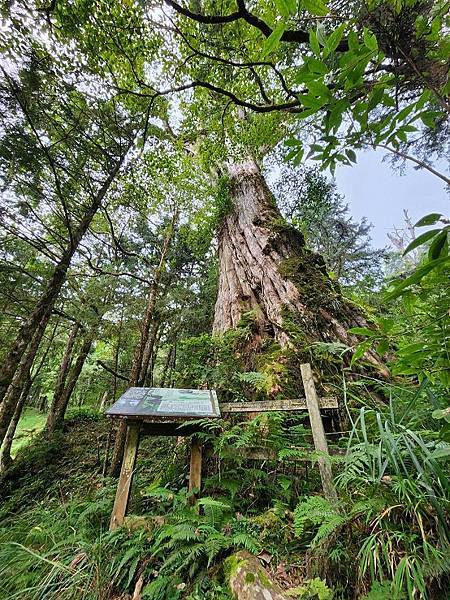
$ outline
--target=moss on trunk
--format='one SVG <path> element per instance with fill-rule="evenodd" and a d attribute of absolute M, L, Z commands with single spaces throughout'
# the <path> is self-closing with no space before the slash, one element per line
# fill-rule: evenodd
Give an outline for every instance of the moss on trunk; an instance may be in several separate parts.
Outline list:
<path fill-rule="evenodd" d="M 294 397 L 302 391 L 299 367 L 304 360 L 313 362 L 317 376 L 323 374 L 324 382 L 341 376 L 341 362 L 332 353 L 315 355 L 317 344 L 351 347 L 358 343 L 358 338 L 347 331 L 354 326 L 367 327 L 368 323 L 359 309 L 343 297 L 338 285 L 328 276 L 323 258 L 306 247 L 303 235 L 283 219 L 257 165 L 252 160 L 241 164 L 230 166 L 228 187 L 232 204 L 224 216 L 219 235 L 219 289 L 215 308 L 214 333 L 219 334 L 251 323 L 251 332 L 240 349 L 247 370 L 256 370 L 268 375 L 268 394 Z M 384 376 L 388 373 L 377 356 L 368 352 L 365 359 Z M 344 358 L 348 366 L 352 352 L 347 352 Z"/>

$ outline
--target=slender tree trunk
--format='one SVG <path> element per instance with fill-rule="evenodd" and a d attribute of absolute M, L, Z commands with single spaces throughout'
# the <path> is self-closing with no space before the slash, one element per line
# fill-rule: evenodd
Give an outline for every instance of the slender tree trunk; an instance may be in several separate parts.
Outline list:
<path fill-rule="evenodd" d="M 11 453 L 11 449 L 17 427 L 19 422 L 31 388 L 45 362 L 47 356 L 53 342 L 59 323 L 58 321 L 54 327 L 46 349 L 41 358 L 38 366 L 32 376 L 29 370 L 27 377 L 18 402 L 15 409 L 14 414 L 11 420 L 0 451 L 0 472 L 6 471 L 12 463 Z"/>
<path fill-rule="evenodd" d="M 54 420 L 54 416 L 61 401 L 61 398 L 64 392 L 67 376 L 71 366 L 73 350 L 76 338 L 80 329 L 80 323 L 76 322 L 73 326 L 69 334 L 66 345 L 63 357 L 56 382 L 52 401 L 49 413 L 47 418 L 46 429 L 50 431 L 52 430 L 52 424 Z"/>
<path fill-rule="evenodd" d="M 161 278 L 164 272 L 167 255 L 172 241 L 178 216 L 178 209 L 176 209 L 173 214 L 171 223 L 168 229 L 161 252 L 159 263 L 155 271 L 148 295 L 147 304 L 145 313 L 141 328 L 141 333 L 139 342 L 135 350 L 129 380 L 129 387 L 141 385 L 145 378 L 145 372 L 141 378 L 145 350 L 149 339 L 150 328 L 154 316 Z M 121 420 L 118 427 L 109 471 L 112 476 L 116 476 L 119 474 L 124 448 L 126 436 L 126 422 Z"/>
<path fill-rule="evenodd" d="M 69 244 L 63 253 L 53 272 L 41 297 L 37 302 L 29 317 L 20 328 L 0 370 L 0 403 L 3 401 L 9 387 L 13 380 L 16 370 L 42 319 L 51 313 L 66 278 L 70 263 L 82 239 L 86 233 L 94 217 L 118 172 L 125 157 L 125 153 L 118 161 L 97 193 L 73 233 Z"/>
<path fill-rule="evenodd" d="M 31 387 L 32 381 L 31 376 L 29 376 L 23 388 L 19 401 L 18 401 L 12 418 L 10 422 L 0 450 L 0 472 L 3 473 L 10 467 L 13 461 L 11 455 L 11 449 L 17 427 Z"/>
<path fill-rule="evenodd" d="M 163 368 L 163 372 L 162 373 L 160 387 L 164 387 L 166 383 L 166 380 L 169 379 L 170 381 L 170 376 L 168 379 L 168 376 L 171 366 L 173 359 L 173 355 L 175 350 L 175 346 L 171 344 L 169 351 L 167 355 L 165 364 Z"/>
<path fill-rule="evenodd" d="M 74 364 L 67 376 L 66 384 L 62 392 L 53 404 L 46 423 L 45 430 L 50 434 L 57 430 L 62 428 L 63 422 L 67 407 L 85 362 L 88 356 L 92 346 L 94 338 L 94 333 L 92 332 L 84 340 Z"/>
<path fill-rule="evenodd" d="M 122 341 L 122 335 L 124 315 L 124 304 L 122 304 L 121 310 L 121 314 L 117 337 L 117 343 L 115 348 L 114 359 L 114 366 L 113 385 L 112 402 L 115 402 L 117 393 L 117 376 L 119 365 L 120 352 Z"/>
<path fill-rule="evenodd" d="M 160 324 L 154 318 L 151 333 L 147 340 L 143 355 L 142 367 L 138 383 L 139 386 L 144 386 L 146 381 L 150 362 L 152 355 Z"/>
<path fill-rule="evenodd" d="M 47 397 L 44 395 L 42 395 L 39 400 L 38 411 L 41 413 L 45 413 L 47 410 Z"/>
<path fill-rule="evenodd" d="M 177 341 L 175 338 L 174 345 L 172 356 L 172 360 L 170 368 L 170 371 L 169 386 L 172 387 L 174 386 L 174 373 L 176 368 L 177 354 Z"/>
<path fill-rule="evenodd" d="M 163 333 L 163 328 L 164 327 L 160 326 L 157 333 L 155 341 L 153 347 L 151 358 L 150 365 L 147 375 L 145 385 L 149 387 L 154 387 L 154 371 L 157 357 L 159 349 L 160 340 Z"/>
<path fill-rule="evenodd" d="M 46 313 L 41 319 L 26 351 L 23 355 L 14 374 L 10 384 L 0 406 L 0 447 L 5 437 L 8 428 L 15 411 L 16 406 L 20 399 L 24 385 L 34 360 L 43 336 L 50 317 L 50 313 Z"/>
<path fill-rule="evenodd" d="M 143 385 L 138 382 L 143 380 L 142 374 L 144 357 L 146 348 L 149 342 L 150 329 L 155 315 L 155 310 L 162 276 L 165 270 L 166 259 L 175 230 L 176 222 L 178 218 L 178 210 L 175 210 L 171 222 L 164 240 L 158 265 L 154 273 L 148 296 L 146 309 L 141 327 L 141 333 L 139 342 L 135 350 L 130 377 L 130 386 Z"/>
<path fill-rule="evenodd" d="M 229 166 L 230 183 L 229 188 L 231 208 L 223 221 L 219 236 L 219 259 L 220 263 L 219 286 L 215 310 L 213 330 L 217 335 L 238 326 L 244 313 L 249 313 L 252 318 L 253 335 L 248 343 L 252 350 L 246 356 L 255 356 L 268 338 L 274 340 L 286 355 L 282 360 L 284 366 L 288 360 L 300 361 L 302 351 L 315 342 L 339 342 L 351 347 L 359 341 L 347 331 L 354 326 L 367 326 L 366 321 L 359 311 L 343 298 L 337 285 L 333 283 L 327 275 L 323 259 L 306 248 L 302 234 L 284 221 L 256 163 L 251 161 Z M 387 372 L 375 354 L 367 353 L 366 358 L 386 376 Z"/>

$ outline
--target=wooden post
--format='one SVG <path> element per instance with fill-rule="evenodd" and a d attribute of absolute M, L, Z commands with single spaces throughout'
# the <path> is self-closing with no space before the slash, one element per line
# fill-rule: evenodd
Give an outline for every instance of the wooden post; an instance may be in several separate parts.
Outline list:
<path fill-rule="evenodd" d="M 322 485 L 325 496 L 329 501 L 337 502 L 337 496 L 333 481 L 331 466 L 328 458 L 322 454 L 328 455 L 329 453 L 322 420 L 320 413 L 318 401 L 312 373 L 310 363 L 301 364 L 301 372 L 313 437 L 315 449 L 323 455 L 318 457 L 318 462 Z"/>
<path fill-rule="evenodd" d="M 194 488 L 200 489 L 201 485 L 202 454 L 202 444 L 198 439 L 194 437 L 191 443 L 190 469 L 189 484 L 189 492 L 192 492 Z M 195 501 L 195 497 L 191 495 L 190 502 L 192 505 Z"/>
<path fill-rule="evenodd" d="M 116 493 L 113 510 L 110 523 L 110 531 L 122 525 L 123 523 L 127 508 L 134 472 L 139 443 L 140 423 L 130 423 L 127 427 L 125 446 L 121 469 L 120 476 Z"/>

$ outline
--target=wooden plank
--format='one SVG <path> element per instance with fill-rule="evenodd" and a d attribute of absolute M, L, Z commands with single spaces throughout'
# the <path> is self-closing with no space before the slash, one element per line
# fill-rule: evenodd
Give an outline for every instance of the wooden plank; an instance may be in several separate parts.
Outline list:
<path fill-rule="evenodd" d="M 222 413 L 230 413 L 253 412 L 258 413 L 272 411 L 293 411 L 308 410 L 307 401 L 304 397 L 300 399 L 248 402 L 224 403 L 218 404 Z M 323 409 L 338 408 L 338 402 L 336 397 L 323 397 L 318 400 L 319 404 L 319 408 Z"/>
<path fill-rule="evenodd" d="M 122 463 L 120 476 L 116 493 L 110 524 L 110 531 L 122 525 L 127 509 L 132 482 L 139 443 L 140 427 L 140 423 L 130 423 L 127 427 L 126 441 Z"/>
<path fill-rule="evenodd" d="M 191 442 L 190 472 L 189 479 L 189 491 L 191 492 L 195 489 L 200 490 L 201 484 L 202 456 L 202 446 L 201 442 L 197 438 L 193 438 Z M 190 503 L 193 504 L 195 501 L 195 496 L 193 495 L 190 499 Z"/>
<path fill-rule="evenodd" d="M 337 495 L 335 490 L 330 462 L 325 455 L 329 455 L 322 419 L 320 414 L 319 405 L 311 368 L 309 363 L 301 364 L 301 372 L 312 431 L 314 443 L 316 451 L 322 454 L 318 459 L 319 469 L 324 493 L 326 498 L 331 501 L 337 502 Z"/>

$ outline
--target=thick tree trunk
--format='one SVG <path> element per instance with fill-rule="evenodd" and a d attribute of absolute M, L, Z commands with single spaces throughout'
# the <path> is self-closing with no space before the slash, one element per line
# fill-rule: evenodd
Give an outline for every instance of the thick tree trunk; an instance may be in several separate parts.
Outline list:
<path fill-rule="evenodd" d="M 59 397 L 55 398 L 52 405 L 51 410 L 48 416 L 45 428 L 46 432 L 51 434 L 56 430 L 61 428 L 63 424 L 64 418 L 69 402 L 85 362 L 88 356 L 92 346 L 94 338 L 94 333 L 92 332 L 84 340 L 74 364 L 67 375 L 67 381 Z"/>
<path fill-rule="evenodd" d="M 50 313 L 46 313 L 41 319 L 26 351 L 23 355 L 14 374 L 6 393 L 0 406 L 0 447 L 2 443 L 14 414 L 16 406 L 20 399 L 24 385 L 27 379 L 50 317 Z"/>
<path fill-rule="evenodd" d="M 219 237 L 219 252 L 220 270 L 218 295 L 216 303 L 213 330 L 217 335 L 238 326 L 244 313 L 251 313 L 254 329 L 254 335 L 251 341 L 253 351 L 267 338 L 275 340 L 282 349 L 294 348 L 301 352 L 300 341 L 303 349 L 315 342 L 340 342 L 348 346 L 354 346 L 358 341 L 354 335 L 348 333 L 348 328 L 368 325 L 359 311 L 343 298 L 337 286 L 328 277 L 322 258 L 306 249 L 302 234 L 284 222 L 274 199 L 256 163 L 251 161 L 229 166 L 230 183 L 229 188 L 231 207 L 223 222 Z M 375 354 L 367 353 L 366 358 L 386 376 L 386 371 Z"/>
<path fill-rule="evenodd" d="M 38 301 L 29 317 L 20 328 L 0 370 L 0 403 L 2 402 L 21 360 L 37 329 L 42 319 L 51 313 L 66 278 L 71 261 L 82 239 L 86 233 L 94 217 L 119 170 L 125 158 L 124 154 L 116 164 L 88 207 L 77 227 L 72 233 L 70 243 L 63 253 L 51 276 L 41 297 Z"/>
<path fill-rule="evenodd" d="M 5 472 L 11 465 L 13 461 L 11 455 L 11 449 L 17 427 L 31 387 L 32 381 L 31 377 L 29 376 L 23 388 L 19 401 L 18 401 L 12 418 L 10 422 L 0 450 L 0 473 Z"/>

